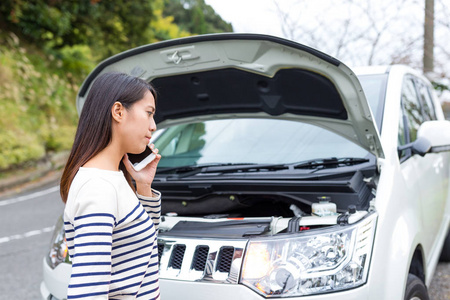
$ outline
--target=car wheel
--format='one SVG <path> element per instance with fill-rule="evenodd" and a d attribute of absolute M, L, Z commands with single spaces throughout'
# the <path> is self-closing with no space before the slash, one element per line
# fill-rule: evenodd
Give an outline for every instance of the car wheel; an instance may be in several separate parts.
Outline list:
<path fill-rule="evenodd" d="M 450 262 L 450 230 L 444 242 L 444 243 L 440 257 L 440 261 L 443 262 Z"/>
<path fill-rule="evenodd" d="M 416 276 L 412 274 L 408 274 L 407 285 L 406 284 L 405 296 L 404 300 L 429 300 L 427 289 L 424 283 Z"/>

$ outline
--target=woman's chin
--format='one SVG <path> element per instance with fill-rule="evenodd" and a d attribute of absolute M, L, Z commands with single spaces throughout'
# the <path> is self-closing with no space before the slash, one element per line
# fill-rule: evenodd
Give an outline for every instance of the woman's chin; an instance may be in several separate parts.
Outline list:
<path fill-rule="evenodd" d="M 131 150 L 128 152 L 126 153 L 135 154 L 139 154 L 143 153 L 146 149 L 146 146 L 144 146 L 144 147 L 136 149 Z"/>

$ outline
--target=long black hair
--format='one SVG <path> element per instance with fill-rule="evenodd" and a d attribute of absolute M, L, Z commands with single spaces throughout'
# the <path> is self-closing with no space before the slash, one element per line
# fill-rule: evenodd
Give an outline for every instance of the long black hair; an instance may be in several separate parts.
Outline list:
<path fill-rule="evenodd" d="M 67 162 L 61 178 L 60 187 L 60 193 L 64 204 L 67 200 L 68 194 L 70 186 L 79 168 L 105 148 L 111 142 L 112 134 L 112 115 L 111 110 L 114 103 L 119 101 L 127 110 L 136 102 L 142 99 L 146 92 L 150 91 L 156 100 L 156 92 L 152 85 L 144 80 L 122 73 L 104 73 L 97 78 L 92 85 L 81 112 L 77 129 L 73 145 Z M 124 174 L 130 186 L 134 189 L 131 183 L 131 178 L 122 162 L 120 162 L 119 168 Z"/>

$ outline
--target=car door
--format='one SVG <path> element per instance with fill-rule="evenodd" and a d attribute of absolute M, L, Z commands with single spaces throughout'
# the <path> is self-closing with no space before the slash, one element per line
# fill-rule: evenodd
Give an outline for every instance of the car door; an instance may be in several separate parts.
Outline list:
<path fill-rule="evenodd" d="M 448 188 L 448 154 L 444 153 L 429 153 L 424 156 L 414 155 L 409 151 L 401 152 L 402 169 L 408 169 L 417 173 L 412 176 L 417 185 L 413 188 L 419 188 L 417 196 L 420 198 L 420 216 L 422 220 L 423 236 L 423 246 L 426 254 L 433 250 L 436 237 L 443 217 Z M 436 119 L 435 108 L 429 90 L 429 86 L 419 78 L 409 75 L 404 78 L 402 89 L 402 111 L 403 131 L 399 136 L 399 140 L 400 144 L 414 142 L 417 137 L 417 132 L 421 124 L 425 121 Z"/>

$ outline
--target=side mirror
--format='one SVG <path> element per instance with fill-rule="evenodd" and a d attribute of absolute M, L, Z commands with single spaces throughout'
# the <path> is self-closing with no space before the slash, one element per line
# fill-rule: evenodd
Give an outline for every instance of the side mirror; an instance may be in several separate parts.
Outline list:
<path fill-rule="evenodd" d="M 424 137 L 419 137 L 421 138 L 417 138 L 414 142 L 400 146 L 398 148 L 398 152 L 405 151 L 403 150 L 411 149 L 411 150 L 413 154 L 417 154 L 421 156 L 423 156 L 431 151 L 431 143 L 428 139 Z"/>
<path fill-rule="evenodd" d="M 427 153 L 433 152 L 434 153 L 446 151 L 450 151 L 450 121 L 427 121 L 422 123 L 417 133 L 417 138 L 414 142 L 398 147 L 398 151 L 402 151 L 410 148 L 412 152 L 421 156 L 423 156 Z"/>
<path fill-rule="evenodd" d="M 426 138 L 430 142 L 431 146 L 430 152 L 437 152 L 450 151 L 450 121 L 427 121 L 422 124 L 419 128 L 417 135 L 418 139 L 421 138 Z"/>

